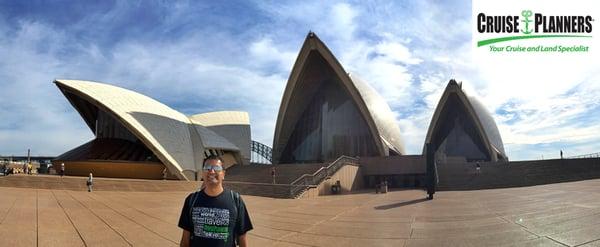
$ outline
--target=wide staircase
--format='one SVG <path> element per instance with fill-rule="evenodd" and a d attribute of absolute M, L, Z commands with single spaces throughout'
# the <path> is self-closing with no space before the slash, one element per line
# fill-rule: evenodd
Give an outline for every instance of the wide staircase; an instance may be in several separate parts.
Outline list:
<path fill-rule="evenodd" d="M 600 158 L 587 158 L 583 159 L 561 159 L 528 161 L 506 162 L 487 162 L 479 163 L 480 167 L 479 172 L 476 168 L 476 162 L 450 162 L 438 165 L 437 168 L 439 180 L 438 187 L 439 190 L 460 190 L 483 189 L 516 187 L 529 186 L 600 178 Z"/>
<path fill-rule="evenodd" d="M 358 159 L 342 156 L 335 161 L 327 163 L 269 165 L 259 165 L 235 166 L 228 169 L 225 178 L 224 187 L 237 191 L 244 195 L 251 195 L 278 198 L 296 198 L 302 195 L 307 189 L 315 187 L 338 171 L 343 166 L 349 164 L 358 164 Z M 202 182 L 194 181 L 128 179 L 106 178 L 94 177 L 94 191 L 131 191 L 154 192 L 179 191 L 196 191 L 200 186 Z M 34 175 L 14 174 L 0 177 L 0 187 L 71 190 L 86 191 L 86 177 L 46 175 Z M 276 169 L 276 183 L 272 184 L 271 167 Z"/>
<path fill-rule="evenodd" d="M 94 191 L 126 191 L 149 192 L 184 191 L 195 191 L 201 184 L 197 181 L 157 180 L 133 179 L 102 178 L 95 177 L 93 187 Z M 8 176 L 0 176 L 0 187 L 12 187 L 21 188 L 44 189 L 65 190 L 86 191 L 87 189 L 86 183 L 87 177 L 66 176 L 62 177 L 55 175 L 37 175 L 13 174 Z"/>
<path fill-rule="evenodd" d="M 320 163 L 303 163 L 301 164 L 291 164 L 269 165 L 258 165 L 234 166 L 226 170 L 226 180 L 229 181 L 263 183 L 273 183 L 271 172 L 272 168 L 275 168 L 275 184 L 289 184 L 304 174 L 311 174 L 328 164 Z"/>
<path fill-rule="evenodd" d="M 185 191 L 190 192 L 198 190 L 201 186 L 202 182 L 197 181 L 157 180 L 131 179 L 122 179 L 104 178 L 94 177 L 93 191 L 115 191 L 138 192 L 158 192 Z M 87 191 L 86 181 L 87 177 L 67 176 L 62 177 L 55 175 L 36 175 L 14 174 L 0 177 L 0 187 L 61 190 L 83 191 Z M 223 186 L 245 195 L 250 195 L 279 198 L 290 198 L 291 185 L 287 184 L 272 185 L 272 184 L 225 181 Z"/>
<path fill-rule="evenodd" d="M 358 159 L 346 156 L 341 156 L 333 162 L 327 163 L 313 163 L 293 164 L 244 166 L 232 167 L 227 170 L 225 185 L 238 191 L 244 194 L 280 198 L 299 198 L 303 193 L 311 188 L 317 188 L 317 186 L 335 174 L 341 168 L 346 165 L 358 165 Z M 275 168 L 275 184 L 271 175 L 271 168 Z"/>
<path fill-rule="evenodd" d="M 294 187 L 293 182 L 305 174 L 313 174 L 328 164 L 324 163 L 302 163 L 300 164 L 261 165 L 234 166 L 227 169 L 226 176 L 225 186 L 243 194 L 277 198 L 293 198 L 296 196 L 291 194 Z M 273 178 L 271 174 L 272 168 L 275 168 L 275 183 L 273 183 Z M 309 186 L 304 186 L 301 190 L 305 190 Z"/>

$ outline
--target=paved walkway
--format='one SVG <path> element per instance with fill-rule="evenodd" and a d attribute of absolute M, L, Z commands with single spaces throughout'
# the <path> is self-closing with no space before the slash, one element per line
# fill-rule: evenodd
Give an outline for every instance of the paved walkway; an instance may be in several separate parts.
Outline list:
<path fill-rule="evenodd" d="M 294 200 L 243 196 L 251 213 L 255 229 L 249 233 L 250 246 L 501 246 L 600 246 L 600 179 L 577 182 L 520 188 L 451 192 L 439 192 L 433 201 L 424 200 L 425 192 L 414 190 L 396 191 L 386 194 L 369 193 Z M 176 226 L 186 192 L 120 192 L 102 191 L 90 193 L 82 191 L 54 190 L 0 187 L 0 246 L 178 246 L 181 230 Z"/>

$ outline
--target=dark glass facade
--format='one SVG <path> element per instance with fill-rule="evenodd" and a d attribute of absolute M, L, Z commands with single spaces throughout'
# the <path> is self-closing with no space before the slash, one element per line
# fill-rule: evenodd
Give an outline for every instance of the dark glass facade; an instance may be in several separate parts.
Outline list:
<path fill-rule="evenodd" d="M 322 76 L 326 74 L 330 75 L 334 73 L 322 66 L 320 71 L 319 82 L 312 82 L 316 87 L 315 93 L 311 95 L 307 105 L 298 119 L 280 158 L 280 163 L 321 162 L 333 160 L 342 155 L 355 156 L 373 156 L 377 155 L 376 147 L 366 122 L 360 113 L 355 103 L 345 89 L 341 87 L 341 82 L 334 76 Z"/>
<path fill-rule="evenodd" d="M 468 161 L 481 160 L 490 160 L 491 158 L 487 153 L 483 139 L 480 135 L 475 124 L 475 120 L 468 113 L 465 106 L 456 94 L 451 94 L 443 108 L 436 127 L 436 131 L 433 135 L 432 140 L 437 154 L 443 153 L 447 156 L 460 156 L 465 157 Z"/>

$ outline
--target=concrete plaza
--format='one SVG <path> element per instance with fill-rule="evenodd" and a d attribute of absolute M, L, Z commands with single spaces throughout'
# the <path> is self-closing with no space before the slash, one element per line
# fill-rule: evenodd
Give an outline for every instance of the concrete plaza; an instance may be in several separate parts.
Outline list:
<path fill-rule="evenodd" d="M 417 190 L 393 191 L 387 194 L 364 193 L 338 196 L 325 196 L 307 199 L 277 199 L 249 196 L 243 197 L 247 203 L 255 229 L 249 233 L 250 246 L 600 246 L 600 180 L 585 181 L 506 189 L 437 192 L 433 201 L 424 200 L 425 192 Z M 83 191 L 36 189 L 0 187 L 0 246 L 177 246 L 182 232 L 177 226 L 182 203 L 188 192 L 132 192 L 102 191 L 90 193 Z"/>

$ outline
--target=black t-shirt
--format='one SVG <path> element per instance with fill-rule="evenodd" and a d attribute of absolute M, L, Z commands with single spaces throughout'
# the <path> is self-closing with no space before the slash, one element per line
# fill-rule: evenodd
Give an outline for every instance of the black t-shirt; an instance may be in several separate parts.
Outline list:
<path fill-rule="evenodd" d="M 234 241 L 234 236 L 242 235 L 253 228 L 252 224 L 244 203 L 240 195 L 237 207 L 234 197 L 235 192 L 225 189 L 221 194 L 215 197 L 210 196 L 201 191 L 190 194 L 186 199 L 183 207 L 178 226 L 190 232 L 191 239 L 190 246 L 213 246 L 224 247 L 235 246 Z M 193 208 L 189 208 L 193 202 Z"/>

